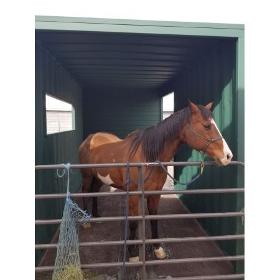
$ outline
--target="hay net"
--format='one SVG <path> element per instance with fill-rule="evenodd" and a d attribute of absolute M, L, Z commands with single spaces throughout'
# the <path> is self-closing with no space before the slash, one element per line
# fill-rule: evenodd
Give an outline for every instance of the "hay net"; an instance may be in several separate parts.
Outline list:
<path fill-rule="evenodd" d="M 81 210 L 77 204 L 72 201 L 70 197 L 69 186 L 69 174 L 70 164 L 66 164 L 63 175 L 57 175 L 60 177 L 64 176 L 66 170 L 67 172 L 67 192 L 65 204 L 63 212 L 62 220 L 60 226 L 60 230 L 58 243 L 57 248 L 57 253 L 55 261 L 55 266 L 52 277 L 52 280 L 70 280 L 75 279 L 80 280 L 84 279 L 83 274 L 81 269 L 79 251 L 79 222 L 86 223 L 90 217 L 85 211 Z"/>

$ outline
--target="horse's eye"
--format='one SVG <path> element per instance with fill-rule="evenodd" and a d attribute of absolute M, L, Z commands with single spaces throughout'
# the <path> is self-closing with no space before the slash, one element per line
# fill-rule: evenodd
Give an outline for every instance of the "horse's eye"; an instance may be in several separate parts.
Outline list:
<path fill-rule="evenodd" d="M 203 125 L 206 130 L 210 130 L 211 128 L 211 124 L 206 124 L 208 125 Z"/>

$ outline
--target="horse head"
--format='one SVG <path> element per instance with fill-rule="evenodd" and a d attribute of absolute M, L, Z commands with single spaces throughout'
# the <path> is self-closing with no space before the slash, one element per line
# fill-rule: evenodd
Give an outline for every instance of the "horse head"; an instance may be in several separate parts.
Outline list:
<path fill-rule="evenodd" d="M 211 110 L 213 104 L 212 102 L 204 106 L 195 104 L 189 101 L 189 106 L 190 116 L 184 126 L 181 135 L 181 141 L 186 143 L 192 148 L 205 153 L 210 157 L 214 159 L 219 165 L 225 165 L 229 164 L 233 156 L 230 149 L 218 128 L 213 118 Z"/>

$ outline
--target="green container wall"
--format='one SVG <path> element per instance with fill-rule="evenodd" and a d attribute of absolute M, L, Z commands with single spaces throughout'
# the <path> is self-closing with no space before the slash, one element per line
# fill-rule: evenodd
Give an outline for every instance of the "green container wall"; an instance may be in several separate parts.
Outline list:
<path fill-rule="evenodd" d="M 243 158 L 237 158 L 238 150 L 238 145 L 243 144 L 243 139 L 238 139 L 237 132 L 237 120 L 242 121 L 237 115 L 236 69 L 236 41 L 222 43 L 204 56 L 196 60 L 192 68 L 181 73 L 175 84 L 175 111 L 186 105 L 188 98 L 194 102 L 205 105 L 210 101 L 214 101 L 214 118 L 216 122 L 234 155 L 234 160 L 243 160 Z M 230 194 L 212 194 L 208 195 L 198 195 L 180 196 L 183 203 L 193 212 L 216 212 L 239 211 L 243 202 L 242 195 Z M 206 188 L 210 188 L 243 187 L 243 167 L 238 167 L 230 166 L 228 167 L 207 167 L 202 177 L 192 184 L 188 186 L 189 189 Z M 239 218 L 215 218 L 199 220 L 204 229 L 211 235 L 219 235 L 240 233 L 244 230 Z M 191 161 L 201 160 L 201 156 L 197 151 L 193 151 L 185 146 L 177 153 L 176 160 L 179 161 L 184 160 Z M 226 241 L 218 243 L 227 255 L 234 255 L 236 252 L 241 253 L 243 247 L 239 241 Z M 187 168 L 175 170 L 176 177 L 179 177 L 181 182 L 189 182 L 192 177 L 196 175 L 198 171 L 198 167 L 187 167 Z M 176 185 L 176 189 L 185 189 L 186 185 Z"/>
<path fill-rule="evenodd" d="M 121 138 L 123 138 L 132 131 L 138 129 L 145 128 L 153 125 L 160 121 L 161 117 L 161 100 L 159 97 L 157 92 L 150 90 L 141 89 L 113 88 L 111 89 L 107 88 L 99 89 L 95 88 L 85 90 L 84 101 L 83 119 L 84 121 L 84 139 L 88 135 L 95 132 L 102 131 L 110 132 L 115 134 Z"/>
<path fill-rule="evenodd" d="M 70 75 L 43 46 L 38 43 L 36 46 L 36 59 L 35 72 L 36 76 L 35 93 L 35 135 L 36 139 L 35 143 L 35 164 L 50 164 L 72 162 L 78 162 L 78 147 L 82 140 L 83 131 L 82 118 L 82 93 L 80 87 Z M 45 109 L 45 95 L 46 93 L 70 103 L 75 107 L 75 130 L 73 131 L 59 133 L 50 135 L 46 135 Z M 36 171 L 35 182 L 36 193 L 57 193 L 66 191 L 66 180 L 58 178 L 55 170 L 45 171 Z M 64 200 L 40 200 L 36 202 L 36 219 L 61 218 L 64 204 Z M 57 229 L 57 226 L 46 225 L 48 226 L 37 226 L 36 231 L 36 243 L 49 243 L 51 238 Z M 71 191 L 78 191 L 80 182 L 80 174 L 75 170 L 71 175 L 70 181 Z M 36 262 L 38 262 L 43 252 L 36 249 Z"/>

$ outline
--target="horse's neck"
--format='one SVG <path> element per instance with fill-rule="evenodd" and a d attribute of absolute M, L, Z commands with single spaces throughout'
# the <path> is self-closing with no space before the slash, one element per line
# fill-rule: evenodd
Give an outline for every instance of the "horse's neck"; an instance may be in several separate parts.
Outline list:
<path fill-rule="evenodd" d="M 179 147 L 181 143 L 180 138 L 179 140 L 179 136 L 178 138 L 176 138 L 171 141 L 166 142 L 164 148 L 164 149 L 160 156 L 160 161 L 167 162 L 171 161 L 174 157 L 175 154 Z"/>

